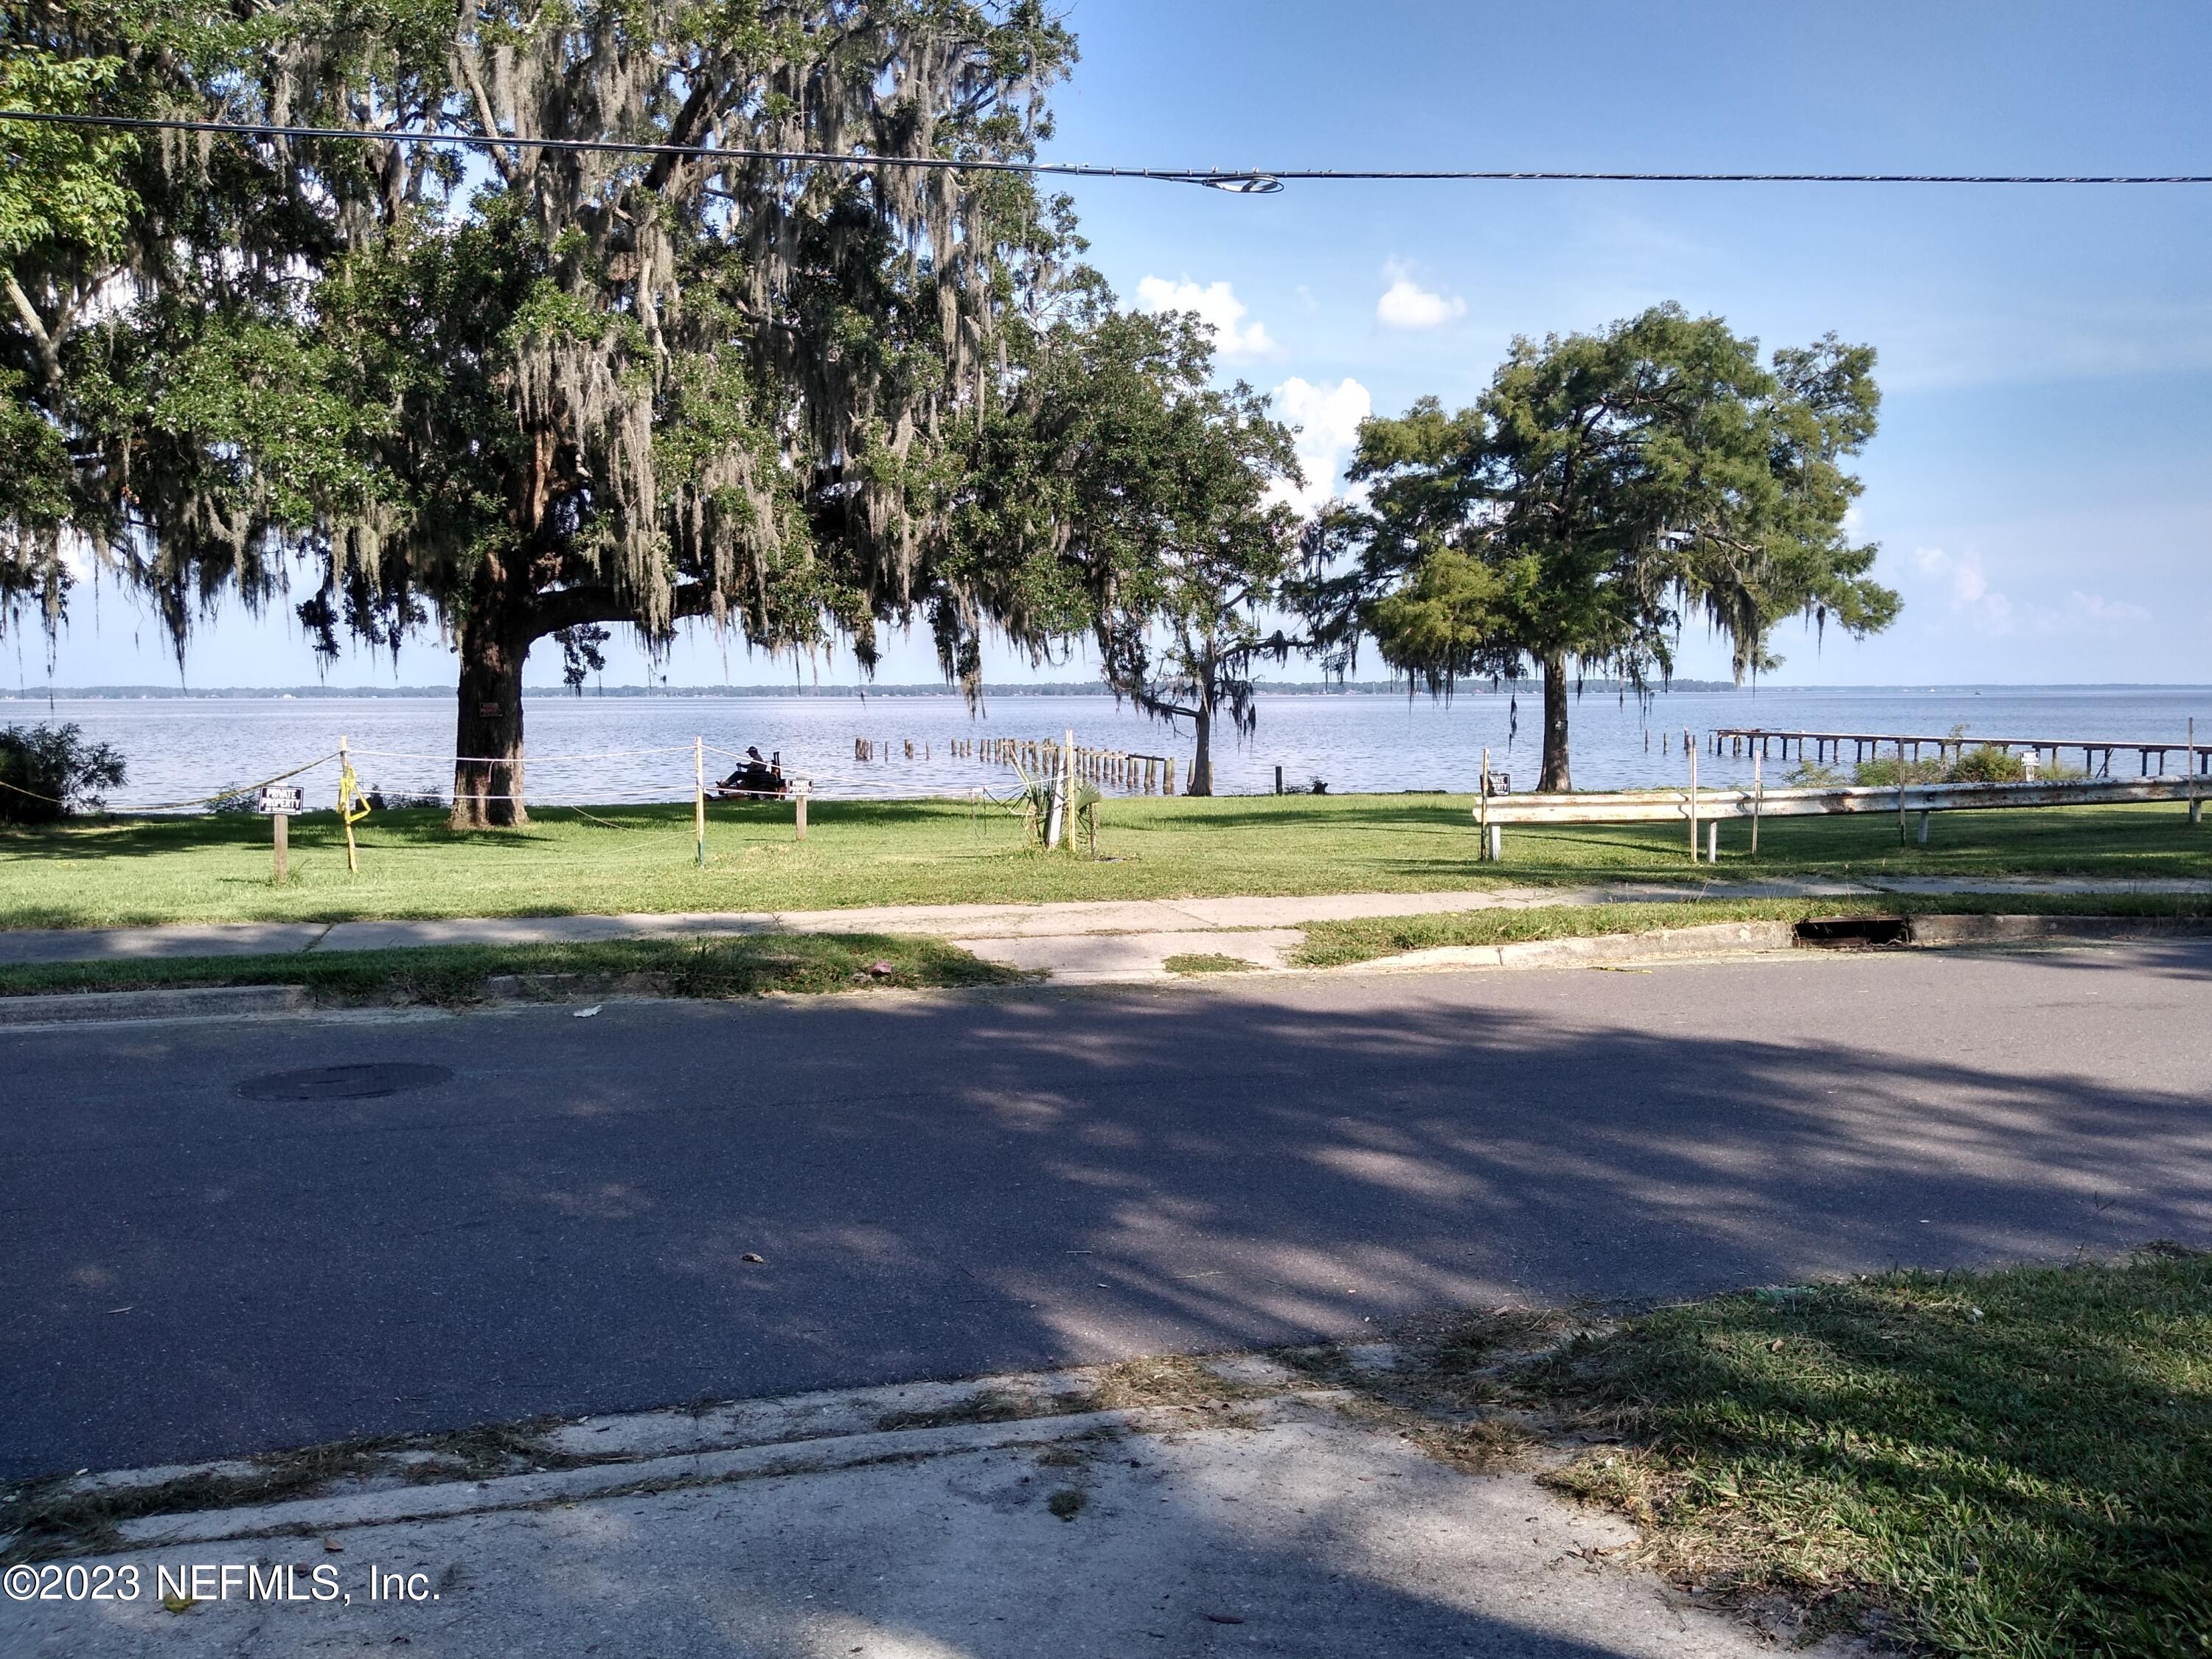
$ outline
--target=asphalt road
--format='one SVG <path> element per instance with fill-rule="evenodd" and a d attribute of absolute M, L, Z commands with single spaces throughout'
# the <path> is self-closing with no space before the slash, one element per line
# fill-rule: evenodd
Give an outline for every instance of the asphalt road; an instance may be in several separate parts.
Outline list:
<path fill-rule="evenodd" d="M 2121 1249 L 2159 1237 L 2212 1246 L 2212 945 L 2186 943 L 2031 956 L 1899 955 L 1584 971 L 1283 979 L 1146 989 L 609 1006 L 588 1020 L 562 1009 L 0 1032 L 0 1255 L 9 1278 L 0 1338 L 0 1475 L 141 1464 L 553 1412 L 581 1413 L 1358 1332 L 1419 1310 L 1529 1298 L 1666 1297 L 1905 1263 L 1935 1267 Z M 292 1068 L 389 1060 L 452 1073 L 378 1097 L 305 1102 L 252 1098 L 240 1085 Z"/>

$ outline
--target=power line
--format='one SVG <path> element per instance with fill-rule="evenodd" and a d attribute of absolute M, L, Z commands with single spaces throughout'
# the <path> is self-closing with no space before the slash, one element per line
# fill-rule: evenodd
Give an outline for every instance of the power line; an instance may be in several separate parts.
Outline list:
<path fill-rule="evenodd" d="M 1182 169 L 715 147 L 592 138 L 517 137 L 502 135 L 344 129 L 35 111 L 0 110 L 0 121 L 131 130 L 205 133 L 262 139 L 339 140 L 487 149 L 536 149 L 567 153 L 599 153 L 736 161 L 753 161 L 931 171 L 967 171 L 1051 176 L 1124 179 L 1199 185 L 1242 194 L 1275 193 L 1287 182 L 1564 182 L 2051 185 L 2163 185 L 2212 184 L 2212 174 L 2014 174 L 1420 169 Z"/>

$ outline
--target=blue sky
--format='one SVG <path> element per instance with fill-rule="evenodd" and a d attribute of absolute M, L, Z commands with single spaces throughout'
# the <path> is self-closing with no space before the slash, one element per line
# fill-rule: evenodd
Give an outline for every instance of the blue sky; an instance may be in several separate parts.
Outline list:
<path fill-rule="evenodd" d="M 1883 430 L 1862 460 L 1861 532 L 1884 547 L 1877 572 L 1907 600 L 1893 629 L 1867 643 L 1783 630 L 1784 683 L 2212 681 L 2212 186 L 2122 188 L 1515 184 L 1301 184 L 1268 198 L 1126 181 L 1073 186 L 1093 260 L 1128 302 L 1196 304 L 1218 324 L 1225 371 L 1276 392 L 1320 476 L 1342 460 L 1359 412 L 1395 413 L 1420 394 L 1470 400 L 1513 336 L 1595 327 L 1668 298 L 1778 345 L 1834 331 L 1880 350 Z M 1060 94 L 1053 159 L 1174 166 L 1940 172 L 2212 172 L 2212 107 L 2201 80 L 2212 55 L 2212 8 L 2201 3 L 2024 4 L 1428 3 L 1424 0 L 1073 0 L 1084 61 Z M 174 680 L 161 631 L 112 591 L 82 606 L 59 651 L 58 684 Z M 289 684 L 313 678 L 311 654 L 293 629 L 227 613 L 192 645 L 187 678 L 199 684 Z M 702 635 L 667 665 L 673 683 L 720 683 L 725 652 Z M 402 681 L 444 682 L 451 659 L 428 644 L 403 653 Z M 1724 674 L 1723 649 L 1695 631 L 1683 641 L 1683 672 Z M 332 671 L 335 683 L 391 681 L 390 660 L 356 655 Z M 920 643 L 890 653 L 883 679 L 933 678 Z M 792 665 L 731 654 L 729 678 L 788 681 Z M 540 647 L 531 679 L 558 681 L 558 656 Z M 609 680 L 641 678 L 635 653 L 623 651 Z M 824 681 L 854 678 L 843 653 L 819 669 Z M 1021 678 L 1026 665 L 997 653 L 993 678 Z"/>

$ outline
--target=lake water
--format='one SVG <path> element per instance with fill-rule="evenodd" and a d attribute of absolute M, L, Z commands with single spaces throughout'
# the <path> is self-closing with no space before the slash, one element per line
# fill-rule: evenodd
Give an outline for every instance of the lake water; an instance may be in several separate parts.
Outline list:
<path fill-rule="evenodd" d="M 546 804 L 688 799 L 695 735 L 722 750 L 781 750 L 787 772 L 811 776 L 822 796 L 963 796 L 974 786 L 1006 787 L 1010 773 L 949 752 L 953 738 L 1057 737 L 1070 726 L 1088 746 L 1176 756 L 1179 778 L 1187 777 L 1192 740 L 1102 696 L 995 697 L 976 715 L 957 696 L 578 698 L 551 692 L 526 702 L 530 799 Z M 1679 734 L 1729 726 L 1934 735 L 1963 725 L 1971 737 L 2182 741 L 2192 714 L 2202 738 L 2212 744 L 2212 688 L 2087 689 L 2011 687 L 1675 692 L 1649 707 L 1594 690 L 1570 706 L 1574 783 L 1589 790 L 1679 782 L 1687 776 Z M 114 808 L 167 805 L 252 783 L 335 750 L 343 733 L 365 783 L 388 791 L 441 793 L 450 787 L 454 707 L 449 698 L 118 699 L 0 699 L 0 725 L 70 720 L 126 757 L 128 781 L 109 797 Z M 1217 742 L 1215 762 L 1218 793 L 1267 793 L 1279 765 L 1290 788 L 1323 780 L 1333 793 L 1473 789 L 1484 750 L 1520 790 L 1534 785 L 1540 717 L 1537 696 L 1482 691 L 1444 702 L 1374 694 L 1263 696 L 1256 733 L 1246 743 Z M 1702 756 L 1700 781 L 1748 780 L 1751 763 Z M 336 767 L 327 763 L 300 779 L 317 805 L 335 788 Z M 872 738 L 892 759 L 856 763 L 854 738 Z M 735 762 L 709 753 L 710 775 L 730 770 Z M 2136 772 L 2134 757 L 2121 756 L 2112 769 Z"/>

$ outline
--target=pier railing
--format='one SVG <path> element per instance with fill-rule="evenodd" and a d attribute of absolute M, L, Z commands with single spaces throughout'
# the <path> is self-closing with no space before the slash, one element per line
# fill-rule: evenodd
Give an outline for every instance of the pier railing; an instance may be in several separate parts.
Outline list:
<path fill-rule="evenodd" d="M 2063 751 L 2081 751 L 2084 771 L 2108 778 L 2115 753 L 2136 752 L 2142 777 L 2166 774 L 2169 756 L 2185 755 L 2189 770 L 2212 776 L 2212 746 L 2198 746 L 2192 737 L 2182 741 L 1985 737 L 1952 733 L 1940 735 L 1750 728 L 1717 728 L 1708 734 L 1707 749 L 1715 757 L 1782 758 L 1809 759 L 1841 762 L 1847 744 L 1856 763 L 1892 756 L 1918 761 L 1926 749 L 1941 760 L 1980 748 L 2027 751 L 2057 761 Z"/>

